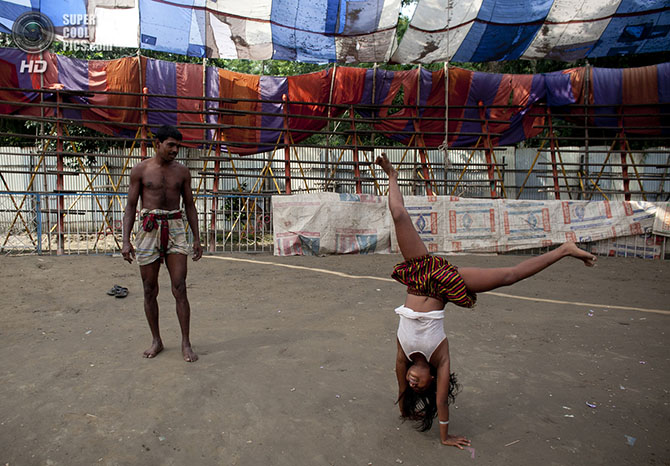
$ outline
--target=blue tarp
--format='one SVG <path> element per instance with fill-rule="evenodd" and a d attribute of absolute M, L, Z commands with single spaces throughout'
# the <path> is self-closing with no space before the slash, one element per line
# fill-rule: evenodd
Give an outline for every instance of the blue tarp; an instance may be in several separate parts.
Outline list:
<path fill-rule="evenodd" d="M 51 19 L 59 37 L 67 39 L 68 19 L 87 15 L 96 19 L 88 39 L 99 43 L 104 40 L 111 45 L 128 46 L 130 42 L 139 48 L 200 57 L 289 60 L 322 63 L 331 62 L 348 63 L 367 62 L 431 63 L 448 61 L 479 62 L 524 58 L 533 59 L 546 58 L 569 61 L 583 58 L 670 51 L 670 0 L 419 0 L 407 31 L 396 50 L 396 31 L 401 0 L 169 0 L 0 0 L 0 32 L 10 33 L 14 22 L 19 15 L 28 11 L 38 11 Z"/>

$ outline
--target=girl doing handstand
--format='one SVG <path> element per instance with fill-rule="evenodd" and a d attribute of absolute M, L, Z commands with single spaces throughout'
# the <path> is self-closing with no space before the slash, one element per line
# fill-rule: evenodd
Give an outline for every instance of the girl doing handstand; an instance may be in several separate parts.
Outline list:
<path fill-rule="evenodd" d="M 406 209 L 397 181 L 398 174 L 386 156 L 382 154 L 375 161 L 389 177 L 388 204 L 394 223 L 398 244 L 405 261 L 395 267 L 392 277 L 408 287 L 405 304 L 395 310 L 400 317 L 397 338 L 396 372 L 399 390 L 398 402 L 402 418 L 418 421 L 418 429 L 422 431 L 429 430 L 436 415 L 439 423 L 441 444 L 459 447 L 470 446 L 470 441 L 462 436 L 449 434 L 449 402 L 453 402 L 457 388 L 455 376 L 451 373 L 448 341 L 443 328 L 444 306 L 448 301 L 463 307 L 474 307 L 477 293 L 513 284 L 537 273 L 566 256 L 571 256 L 582 260 L 586 266 L 593 266 L 596 257 L 570 242 L 542 255 L 525 260 L 513 267 L 497 268 L 457 268 L 441 257 L 430 255 L 418 234 Z"/>

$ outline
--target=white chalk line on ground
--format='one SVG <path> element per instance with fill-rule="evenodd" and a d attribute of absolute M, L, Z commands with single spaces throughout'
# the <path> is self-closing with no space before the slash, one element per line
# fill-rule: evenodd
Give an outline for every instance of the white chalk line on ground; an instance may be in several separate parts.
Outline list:
<path fill-rule="evenodd" d="M 609 305 L 560 300 L 532 297 L 527 297 L 491 291 L 486 294 L 507 298 L 530 301 L 579 306 L 583 307 L 626 310 L 666 315 L 670 315 L 670 310 L 651 309 L 627 306 Z M 204 258 L 242 262 L 267 265 L 328 274 L 351 279 L 367 279 L 390 282 L 396 282 L 390 278 L 362 275 L 353 275 L 341 272 L 323 269 L 265 261 L 230 257 L 214 256 L 203 256 Z"/>

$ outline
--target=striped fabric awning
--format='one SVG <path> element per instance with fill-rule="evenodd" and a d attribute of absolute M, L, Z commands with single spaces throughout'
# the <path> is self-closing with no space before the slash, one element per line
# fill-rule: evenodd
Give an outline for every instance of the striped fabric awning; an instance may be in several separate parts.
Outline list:
<path fill-rule="evenodd" d="M 520 59 L 549 59 L 568 61 L 584 58 L 652 53 L 670 50 L 670 1 L 664 0 L 420 0 L 404 37 L 392 59 L 397 63 L 480 62 Z"/>
<path fill-rule="evenodd" d="M 57 36 L 65 40 L 75 39 L 116 46 L 131 47 L 202 57 L 262 60 L 271 59 L 319 63 L 395 62 L 399 63 L 480 62 L 528 58 L 543 58 L 572 61 L 580 58 L 638 54 L 670 50 L 670 0 L 419 0 L 408 29 L 397 48 L 396 33 L 401 5 L 401 0 L 84 0 L 50 1 L 40 0 L 0 0 L 0 32 L 10 33 L 15 20 L 24 12 L 39 11 L 52 21 Z"/>
<path fill-rule="evenodd" d="M 151 94 L 147 103 L 149 125 L 171 124 L 182 126 L 185 140 L 203 140 L 203 117 L 208 123 L 223 125 L 219 141 L 228 141 L 227 150 L 234 153 L 251 154 L 270 149 L 279 142 L 286 123 L 294 144 L 327 126 L 328 103 L 336 105 L 329 115 L 336 117 L 352 105 L 361 116 L 375 118 L 374 130 L 405 144 L 421 144 L 428 148 L 440 146 L 444 140 L 445 70 L 431 71 L 420 68 L 408 71 L 337 67 L 315 73 L 286 77 L 262 76 L 238 73 L 219 68 L 134 57 L 111 60 L 80 60 L 49 53 L 43 54 L 48 66 L 44 74 L 21 72 L 22 62 L 35 58 L 15 49 L 0 49 L 0 89 L 0 114 L 39 115 L 39 108 L 17 105 L 23 102 L 39 102 L 39 95 L 31 89 L 51 88 L 58 84 L 68 91 L 85 91 L 92 95 L 64 95 L 69 101 L 86 105 L 79 109 L 65 109 L 64 117 L 76 120 L 89 120 L 86 125 L 106 133 L 132 137 L 140 120 L 139 108 L 143 86 Z M 584 81 L 587 68 L 576 68 L 558 72 L 530 75 L 484 73 L 452 67 L 448 70 L 448 123 L 450 148 L 476 145 L 480 133 L 493 134 L 492 145 L 509 145 L 537 135 L 541 131 L 547 108 L 585 103 Z M 669 134 L 670 96 L 670 62 L 647 67 L 624 69 L 590 68 L 588 100 L 592 104 L 589 124 L 616 129 L 620 123 L 616 116 L 622 105 L 653 106 L 642 108 L 627 107 L 625 111 L 625 131 L 641 134 Z M 391 105 L 400 93 L 406 105 L 392 114 Z M 47 115 L 53 115 L 54 107 L 46 107 Z M 412 140 L 412 134 L 420 135 L 421 141 Z"/>

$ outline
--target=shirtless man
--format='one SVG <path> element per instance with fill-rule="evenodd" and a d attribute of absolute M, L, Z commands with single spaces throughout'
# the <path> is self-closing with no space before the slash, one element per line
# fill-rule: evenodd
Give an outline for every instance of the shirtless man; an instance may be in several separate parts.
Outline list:
<path fill-rule="evenodd" d="M 182 198 L 187 221 L 193 234 L 193 261 L 199 260 L 203 251 L 200 243 L 196 209 L 194 204 L 189 169 L 175 161 L 183 135 L 174 127 L 166 125 L 158 129 L 156 154 L 153 158 L 142 161 L 131 170 L 127 204 L 124 215 L 123 243 L 122 252 L 123 258 L 131 264 L 137 254 L 144 291 L 144 308 L 153 338 L 152 346 L 144 352 L 144 357 L 153 358 L 164 349 L 159 330 L 159 311 L 157 296 L 159 291 L 158 278 L 161 263 L 164 259 L 170 275 L 172 291 L 176 301 L 176 310 L 182 334 L 182 354 L 185 361 L 194 362 L 199 358 L 192 348 L 189 337 L 190 311 L 186 288 L 188 246 L 180 206 Z M 137 203 L 140 196 L 142 200 L 141 222 L 142 226 L 135 239 L 137 251 L 129 241 L 136 216 Z"/>

